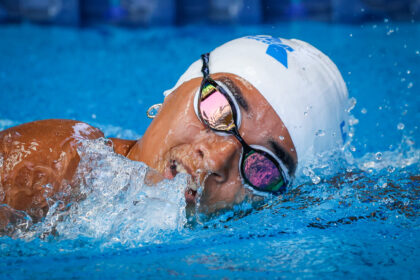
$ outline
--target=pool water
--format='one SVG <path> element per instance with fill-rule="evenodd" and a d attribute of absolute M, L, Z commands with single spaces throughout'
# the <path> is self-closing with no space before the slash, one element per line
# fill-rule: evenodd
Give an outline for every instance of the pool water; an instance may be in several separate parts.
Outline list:
<path fill-rule="evenodd" d="M 163 100 L 162 92 L 174 85 L 177 79 L 198 56 L 229 40 L 246 35 L 264 34 L 307 41 L 326 53 L 338 66 L 348 86 L 351 99 L 351 140 L 340 159 L 325 159 L 304 169 L 284 196 L 268 199 L 255 209 L 246 203 L 215 217 L 194 217 L 194 221 L 189 221 L 185 214 L 182 190 L 188 180 L 187 176 L 178 176 L 172 181 L 161 182 L 153 191 L 142 185 L 147 166 L 114 155 L 102 139 L 82 146 L 82 164 L 94 158 L 95 166 L 82 190 L 88 198 L 73 206 L 63 216 L 56 211 L 60 201 L 51 201 L 51 209 L 44 221 L 25 231 L 15 230 L 10 237 L 0 237 L 0 279 L 116 278 L 120 279 L 200 277 L 221 278 L 345 278 L 414 279 L 420 277 L 420 199 L 419 142 L 420 98 L 420 24 L 413 22 L 394 22 L 386 21 L 359 25 L 331 25 L 326 23 L 300 22 L 252 26 L 209 26 L 205 25 L 131 30 L 100 26 L 77 30 L 64 28 L 27 25 L 0 25 L 0 129 L 38 119 L 61 118 L 82 120 L 102 129 L 106 135 L 132 139 L 140 137 L 150 123 L 145 114 L 148 107 Z"/>

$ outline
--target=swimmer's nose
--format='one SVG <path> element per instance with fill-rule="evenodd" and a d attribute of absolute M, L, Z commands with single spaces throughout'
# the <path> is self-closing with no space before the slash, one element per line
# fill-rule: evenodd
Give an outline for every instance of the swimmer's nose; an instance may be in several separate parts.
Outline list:
<path fill-rule="evenodd" d="M 216 182 L 220 183 L 224 183 L 229 179 L 229 175 L 231 168 L 238 168 L 238 162 L 234 162 L 238 160 L 238 152 L 240 152 L 241 146 L 237 140 L 233 138 L 228 138 L 221 136 L 217 136 L 218 139 L 214 139 L 214 137 L 210 137 L 206 140 L 202 141 L 195 146 L 195 151 L 198 156 L 203 161 L 203 165 L 211 174 Z"/>

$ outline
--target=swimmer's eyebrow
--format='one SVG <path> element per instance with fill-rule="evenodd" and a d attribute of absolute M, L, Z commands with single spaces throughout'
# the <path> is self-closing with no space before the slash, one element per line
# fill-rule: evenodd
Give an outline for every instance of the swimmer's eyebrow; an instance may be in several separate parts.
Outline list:
<path fill-rule="evenodd" d="M 235 98 L 241 108 L 242 107 L 247 113 L 249 110 L 249 106 L 247 102 L 243 96 L 242 92 L 240 90 L 230 78 L 224 76 L 217 79 L 220 81 L 228 87 L 228 88 Z"/>
<path fill-rule="evenodd" d="M 284 164 L 288 170 L 290 175 L 294 174 L 296 167 L 294 160 L 290 153 L 289 153 L 281 146 L 276 142 L 272 140 L 269 140 L 268 143 L 271 147 L 275 154 Z"/>

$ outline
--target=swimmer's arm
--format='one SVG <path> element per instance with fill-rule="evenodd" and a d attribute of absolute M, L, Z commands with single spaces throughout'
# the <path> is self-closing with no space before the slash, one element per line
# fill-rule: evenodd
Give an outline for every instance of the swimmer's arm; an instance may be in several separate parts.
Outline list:
<path fill-rule="evenodd" d="M 115 153 L 122 155 L 126 157 L 131 148 L 132 148 L 137 141 L 135 140 L 128 140 L 116 138 L 107 138 L 110 139 L 113 143 L 113 148 Z"/>

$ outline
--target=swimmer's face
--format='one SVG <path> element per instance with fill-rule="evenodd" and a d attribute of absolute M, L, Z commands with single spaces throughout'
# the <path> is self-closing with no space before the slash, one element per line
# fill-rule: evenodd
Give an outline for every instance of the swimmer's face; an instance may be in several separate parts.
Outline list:
<path fill-rule="evenodd" d="M 160 111 L 141 139 L 127 156 L 132 159 L 141 161 L 154 168 L 167 178 L 173 178 L 178 172 L 188 172 L 194 180 L 204 187 L 200 201 L 200 210 L 209 213 L 224 208 L 229 208 L 234 204 L 242 202 L 252 192 L 243 187 L 242 180 L 239 169 L 239 163 L 242 151 L 242 146 L 234 136 L 217 134 L 202 123 L 197 116 L 194 109 L 194 97 L 201 84 L 201 78 L 195 78 L 183 84 L 166 98 Z M 221 82 L 232 92 L 241 111 L 242 118 L 239 133 L 248 144 L 262 146 L 272 151 L 293 173 L 297 160 L 295 149 L 287 129 L 273 109 L 260 93 L 248 82 L 233 74 L 225 73 L 219 73 L 210 76 L 215 80 Z M 197 202 L 197 196 L 193 185 L 186 189 L 185 197 L 188 204 L 193 204 Z"/>

